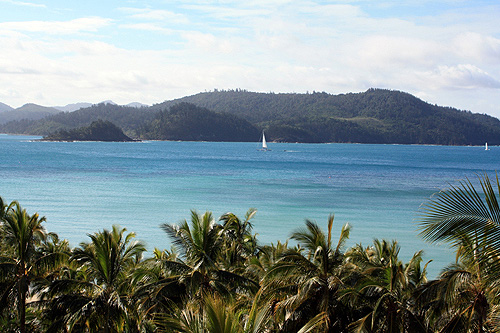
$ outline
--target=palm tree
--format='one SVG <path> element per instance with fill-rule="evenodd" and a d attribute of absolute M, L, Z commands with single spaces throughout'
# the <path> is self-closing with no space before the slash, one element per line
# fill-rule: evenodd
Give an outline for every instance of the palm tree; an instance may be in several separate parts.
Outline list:
<path fill-rule="evenodd" d="M 484 332 L 498 328 L 500 316 L 498 295 L 500 291 L 500 210 L 497 195 L 500 195 L 500 183 L 497 174 L 496 184 L 492 184 L 487 174 L 478 177 L 480 193 L 470 180 L 461 181 L 458 186 L 452 186 L 448 189 L 439 193 L 424 204 L 421 225 L 423 238 L 431 242 L 447 242 L 457 249 L 457 261 L 445 269 L 436 281 L 431 281 L 422 292 L 422 302 L 429 304 L 428 311 L 434 311 L 434 317 L 440 317 L 434 324 L 444 332 L 462 329 L 465 332 Z"/>
<path fill-rule="evenodd" d="M 429 282 L 420 288 L 416 298 L 417 304 L 427 319 L 427 325 L 431 331 L 446 332 L 496 332 L 500 326 L 500 306 L 497 298 L 498 282 L 494 285 L 487 285 L 481 277 L 482 273 L 477 271 L 477 263 L 465 258 L 461 258 L 456 262 L 446 267 L 437 279 Z"/>
<path fill-rule="evenodd" d="M 399 258 L 400 247 L 396 241 L 389 242 L 375 239 L 373 246 L 364 247 L 359 244 L 350 249 L 346 254 L 347 260 L 351 269 L 357 274 L 356 285 L 346 294 L 356 299 L 358 312 L 366 312 L 363 316 L 350 326 L 358 332 L 425 332 L 425 326 L 415 307 L 413 295 L 419 286 L 426 282 L 426 267 L 421 268 L 422 256 L 422 251 L 416 252 L 407 264 L 403 264 Z"/>
<path fill-rule="evenodd" d="M 224 300 L 217 296 L 207 294 L 200 300 L 189 301 L 183 309 L 177 309 L 174 315 L 163 318 L 161 328 L 166 332 L 199 333 L 208 332 L 233 333 L 243 332 L 241 320 L 242 312 L 238 311 L 232 301 Z M 199 310 L 203 307 L 203 311 Z"/>
<path fill-rule="evenodd" d="M 254 302 L 250 308 L 242 307 L 232 298 L 224 299 L 216 295 L 205 294 L 201 300 L 191 300 L 182 308 L 176 308 L 173 314 L 161 317 L 158 325 L 163 331 L 168 332 L 198 333 L 207 332 L 247 333 L 270 332 L 268 328 L 268 322 L 270 319 L 270 306 L 257 306 L 258 302 Z"/>
<path fill-rule="evenodd" d="M 168 284 L 174 279 L 184 286 L 187 293 L 187 298 L 202 298 L 203 294 L 216 292 L 222 295 L 228 295 L 237 289 L 241 291 L 245 290 L 249 291 L 258 289 L 257 283 L 242 276 L 224 269 L 220 263 L 224 241 L 223 227 L 215 222 L 213 216 L 209 211 L 201 215 L 192 210 L 190 224 L 185 220 L 178 225 L 163 224 L 162 228 L 173 241 L 174 246 L 179 250 L 180 256 L 175 260 L 163 260 L 164 269 L 165 267 L 171 274 Z"/>
<path fill-rule="evenodd" d="M 245 270 L 245 275 L 256 281 L 262 281 L 266 275 L 269 270 L 273 267 L 284 254 L 292 249 L 288 247 L 288 241 L 284 242 L 284 244 L 278 240 L 276 244 L 272 243 L 269 245 L 258 246 L 256 254 L 248 259 Z M 292 250 L 299 251 L 298 246 Z"/>
<path fill-rule="evenodd" d="M 241 268 L 246 261 L 257 253 L 257 241 L 256 236 L 251 234 L 252 227 L 253 227 L 250 221 L 255 215 L 257 211 L 254 209 L 249 209 L 246 214 L 244 220 L 241 219 L 233 213 L 227 213 L 221 216 L 220 221 L 222 222 L 224 237 L 224 249 L 223 254 L 227 267 L 233 269 Z"/>
<path fill-rule="evenodd" d="M 480 269 L 491 268 L 500 269 L 499 255 L 500 251 L 500 207 L 492 183 L 486 174 L 482 177 L 478 177 L 482 193 L 479 193 L 468 179 L 459 183 L 458 187 L 452 186 L 447 190 L 439 193 L 422 206 L 421 234 L 424 239 L 434 243 L 443 241 L 451 243 L 451 245 L 464 251 L 468 250 L 473 258 L 480 265 Z M 496 181 L 497 190 L 500 196 L 500 183 L 497 174 Z M 484 278 L 493 278 L 490 282 L 494 283 L 498 277 L 489 275 Z M 464 240 L 471 241 L 470 246 L 464 246 Z"/>
<path fill-rule="evenodd" d="M 133 241 L 134 233 L 125 234 L 126 230 L 114 225 L 111 231 L 105 230 L 88 236 L 92 240 L 88 243 L 81 243 L 79 248 L 74 249 L 70 261 L 75 267 L 64 277 L 53 282 L 49 289 L 49 294 L 52 298 L 47 317 L 53 323 L 51 329 L 66 329 L 70 331 L 81 331 L 85 328 L 94 331 L 110 332 L 133 331 L 141 324 L 130 320 L 136 318 L 132 301 L 133 292 L 132 277 L 133 270 L 139 264 L 145 249 L 144 245 L 138 241 Z"/>
<path fill-rule="evenodd" d="M 41 225 L 45 220 L 36 213 L 31 216 L 14 200 L 6 209 L 2 199 L 0 201 L 1 226 L 0 225 L 3 250 L 0 256 L 0 271 L 2 284 L 1 297 L 0 295 L 2 309 L 14 303 L 17 305 L 18 326 L 20 332 L 26 332 L 26 301 L 30 293 L 30 287 L 34 279 L 41 275 L 47 267 L 48 257 L 43 255 L 39 248 L 46 235 L 45 228 Z"/>
<path fill-rule="evenodd" d="M 286 331 L 295 331 L 313 329 L 322 329 L 323 331 L 338 332 L 346 331 L 350 319 L 348 310 L 340 300 L 341 292 L 343 285 L 343 278 L 345 273 L 343 264 L 344 256 L 341 251 L 350 231 L 349 225 L 344 225 L 341 231 L 339 239 L 335 247 L 332 241 L 332 231 L 334 216 L 330 215 L 328 219 L 328 232 L 326 236 L 315 222 L 306 219 L 306 228 L 295 231 L 290 237 L 298 242 L 300 248 L 287 251 L 268 272 L 265 278 L 264 293 L 271 295 L 274 300 L 274 312 L 278 321 L 282 321 L 279 328 Z"/>

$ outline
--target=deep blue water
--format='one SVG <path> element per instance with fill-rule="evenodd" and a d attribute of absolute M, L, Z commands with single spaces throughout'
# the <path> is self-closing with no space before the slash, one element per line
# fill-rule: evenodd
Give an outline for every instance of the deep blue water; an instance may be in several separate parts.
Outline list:
<path fill-rule="evenodd" d="M 83 142 L 68 143 L 32 141 L 35 137 L 0 135 L 0 194 L 6 201 L 17 200 L 31 213 L 37 212 L 47 218 L 46 228 L 69 240 L 72 246 L 89 239 L 86 234 L 117 224 L 137 233 L 137 238 L 146 242 L 149 249 L 170 247 L 169 241 L 158 225 L 165 223 L 175 223 L 190 216 L 190 210 L 211 211 L 217 217 L 230 210 L 243 218 L 247 209 L 254 207 L 258 209 L 253 228 L 262 244 L 286 240 L 292 231 L 303 226 L 306 218 L 314 220 L 326 228 L 327 215 L 335 213 L 335 238 L 344 222 L 353 225 L 349 245 L 357 243 L 368 245 L 375 238 L 397 239 L 402 248 L 401 257 L 407 261 L 416 250 L 425 249 L 425 260 L 434 259 L 429 266 L 430 276 L 435 276 L 441 268 L 454 260 L 454 254 L 445 246 L 428 245 L 418 235 L 418 207 L 434 193 L 466 177 L 472 179 L 486 171 L 492 177 L 500 164 L 500 147 L 493 147 L 487 152 L 483 147 L 335 144 L 300 144 L 270 143 L 271 152 L 258 151 L 258 143 L 158 142 L 123 143 Z"/>

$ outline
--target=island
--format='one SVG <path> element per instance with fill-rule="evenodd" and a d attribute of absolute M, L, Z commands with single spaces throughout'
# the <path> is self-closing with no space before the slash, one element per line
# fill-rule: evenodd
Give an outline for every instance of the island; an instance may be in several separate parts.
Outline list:
<path fill-rule="evenodd" d="M 68 130 L 62 129 L 57 131 L 42 138 L 41 141 L 63 141 L 67 142 L 80 141 L 94 141 L 117 142 L 130 142 L 137 141 L 125 135 L 121 129 L 110 121 L 99 120 L 92 122 L 88 127 L 81 127 Z"/>

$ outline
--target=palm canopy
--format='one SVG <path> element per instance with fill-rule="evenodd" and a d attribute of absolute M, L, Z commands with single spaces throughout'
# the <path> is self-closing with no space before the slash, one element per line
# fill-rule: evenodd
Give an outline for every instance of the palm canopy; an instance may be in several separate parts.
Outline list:
<path fill-rule="evenodd" d="M 254 282 L 238 274 L 225 270 L 220 263 L 221 253 L 224 248 L 224 228 L 215 221 L 211 212 L 200 214 L 193 210 L 191 214 L 191 221 L 183 220 L 178 225 L 162 224 L 162 228 L 172 240 L 173 244 L 179 251 L 180 256 L 175 260 L 163 260 L 164 267 L 171 273 L 171 277 L 186 286 L 189 296 L 201 297 L 206 292 L 217 292 L 228 295 L 231 290 L 254 290 L 258 285 Z"/>
<path fill-rule="evenodd" d="M 340 299 L 340 291 L 343 287 L 343 254 L 341 250 L 349 235 L 350 228 L 347 224 L 342 227 L 338 241 L 335 247 L 332 241 L 332 231 L 334 217 L 332 213 L 328 219 L 328 230 L 327 235 L 314 221 L 306 220 L 306 226 L 293 232 L 291 238 L 298 242 L 299 248 L 286 250 L 275 264 L 267 273 L 264 279 L 266 293 L 275 299 L 275 311 L 280 312 L 283 319 L 282 330 L 297 330 L 307 327 L 329 331 L 340 331 L 346 328 L 348 320 L 348 311 Z"/>
<path fill-rule="evenodd" d="M 461 255 L 471 256 L 483 267 L 495 268 L 496 271 L 500 270 L 500 208 L 497 197 L 500 193 L 500 183 L 497 174 L 495 186 L 492 184 L 487 174 L 478 177 L 479 182 L 482 192 L 478 192 L 470 180 L 461 181 L 458 186 L 452 186 L 447 190 L 440 192 L 426 203 L 422 205 L 421 232 L 422 237 L 431 242 L 448 242 L 460 250 Z"/>
<path fill-rule="evenodd" d="M 359 274 L 357 281 L 349 294 L 355 301 L 362 300 L 357 309 L 367 313 L 350 326 L 358 332 L 424 332 L 424 325 L 413 305 L 413 294 L 421 284 L 426 282 L 426 267 L 421 268 L 422 256 L 422 251 L 416 252 L 408 263 L 404 264 L 399 258 L 400 246 L 396 241 L 390 241 L 374 239 L 373 246 L 364 247 L 360 244 L 356 245 L 346 253 L 347 261 L 353 271 Z"/>
<path fill-rule="evenodd" d="M 18 202 L 14 201 L 8 207 L 3 219 L 2 228 L 2 239 L 5 245 L 9 246 L 14 251 L 14 255 L 19 259 L 17 261 L 21 264 L 27 263 L 31 260 L 36 248 L 46 236 L 46 232 L 42 224 L 45 220 L 45 217 L 39 217 L 38 212 L 30 216 L 19 204 Z"/>
<path fill-rule="evenodd" d="M 433 323 L 443 332 L 449 332 L 461 329 L 465 332 L 472 331 L 483 332 L 497 326 L 494 321 L 498 321 L 500 308 L 498 303 L 500 267 L 500 209 L 497 196 L 500 196 L 500 182 L 497 174 L 495 183 L 491 182 L 487 174 L 477 176 L 480 190 L 468 179 L 439 193 L 422 206 L 421 235 L 430 242 L 450 242 L 456 249 L 456 262 L 445 269 L 437 280 L 431 281 L 421 293 L 421 297 L 433 311 L 435 319 Z"/>
<path fill-rule="evenodd" d="M 53 323 L 51 329 L 64 328 L 70 331 L 79 331 L 85 327 L 106 332 L 112 332 L 123 331 L 129 324 L 129 315 L 133 310 L 132 298 L 133 294 L 133 270 L 140 261 L 145 248 L 141 242 L 133 240 L 135 233 L 125 234 L 126 229 L 114 225 L 112 230 L 105 230 L 89 235 L 91 241 L 87 243 L 81 243 L 79 248 L 74 249 L 70 262 L 77 267 L 64 277 L 53 282 L 49 289 L 49 296 L 52 296 L 50 310 L 46 314 Z"/>
<path fill-rule="evenodd" d="M 250 221 L 256 214 L 257 210 L 252 208 L 247 211 L 243 220 L 233 213 L 227 213 L 221 216 L 220 221 L 222 222 L 224 237 L 224 251 L 223 255 L 228 268 L 235 269 L 240 268 L 237 266 L 242 266 L 245 261 L 257 253 L 257 243 L 256 236 L 251 234 L 253 226 Z"/>
<path fill-rule="evenodd" d="M 129 233 L 125 235 L 126 229 L 113 224 L 112 230 L 104 230 L 95 234 L 87 235 L 91 238 L 91 243 L 81 243 L 80 248 L 75 249 L 70 260 L 75 261 L 80 265 L 85 267 L 90 277 L 100 284 L 107 287 L 113 287 L 117 281 L 119 283 L 126 273 L 128 268 L 139 262 L 145 249 L 144 245 L 138 241 L 132 241 L 136 233 Z"/>
<path fill-rule="evenodd" d="M 191 224 L 186 220 L 181 221 L 179 225 L 162 224 L 162 228 L 173 241 L 174 246 L 180 250 L 182 258 L 190 265 L 199 267 L 202 271 L 214 266 L 221 247 L 220 226 L 217 225 L 211 213 L 207 212 L 200 216 L 196 211 L 191 211 Z"/>
<path fill-rule="evenodd" d="M 13 303 L 17 304 L 18 312 L 19 331 L 26 332 L 25 314 L 26 316 L 26 302 L 32 282 L 35 279 L 47 268 L 47 257 L 43 255 L 40 246 L 47 235 L 42 224 L 46 219 L 36 214 L 30 215 L 21 207 L 17 201 L 13 201 L 7 208 L 1 199 L 0 202 L 0 221 L 2 252 L 0 256 L 1 298 L 1 307 L 7 306 Z"/>

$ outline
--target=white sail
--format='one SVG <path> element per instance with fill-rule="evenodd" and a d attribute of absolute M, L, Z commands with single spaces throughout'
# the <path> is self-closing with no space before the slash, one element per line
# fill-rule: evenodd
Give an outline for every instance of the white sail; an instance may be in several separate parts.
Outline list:
<path fill-rule="evenodd" d="M 264 149 L 264 150 L 268 148 L 267 145 L 266 139 L 265 138 L 264 131 L 262 134 L 262 149 Z"/>
<path fill-rule="evenodd" d="M 489 150 L 487 141 L 485 144 L 485 150 Z"/>

